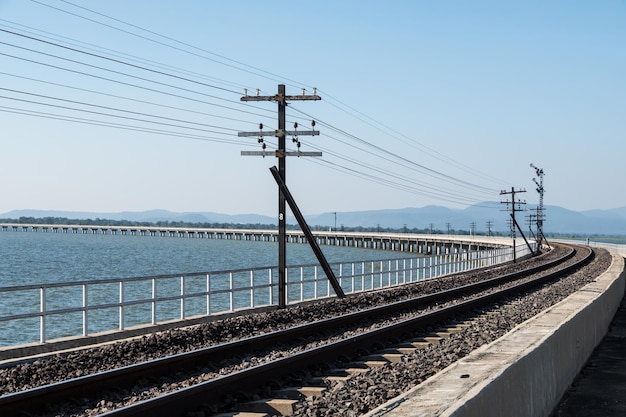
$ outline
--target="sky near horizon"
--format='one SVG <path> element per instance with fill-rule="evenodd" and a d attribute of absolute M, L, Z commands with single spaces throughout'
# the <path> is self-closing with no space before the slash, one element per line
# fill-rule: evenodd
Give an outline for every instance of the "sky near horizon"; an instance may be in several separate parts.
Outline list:
<path fill-rule="evenodd" d="M 458 209 L 490 200 L 498 211 L 501 190 L 527 190 L 518 197 L 533 205 L 539 202 L 531 162 L 544 170 L 545 204 L 580 210 L 626 207 L 624 159 L 626 145 L 626 1 L 384 1 L 170 1 L 0 0 L 0 99 L 2 195 L 0 213 L 21 209 L 110 212 L 162 209 L 179 212 L 255 213 L 276 216 L 278 189 L 268 168 L 278 163 L 274 156 L 240 156 L 241 151 L 261 151 L 256 137 L 237 137 L 239 131 L 273 130 L 277 127 L 275 102 L 240 102 L 246 87 L 249 94 L 275 95 L 278 84 L 286 84 L 287 95 L 312 94 L 315 86 L 321 101 L 291 101 L 287 107 L 287 129 L 308 130 L 313 119 L 320 136 L 299 136 L 302 151 L 322 151 L 323 157 L 287 157 L 287 184 L 304 214 L 442 205 Z M 276 138 L 265 137 L 268 152 L 276 149 Z M 288 150 L 298 149 L 289 136 Z"/>

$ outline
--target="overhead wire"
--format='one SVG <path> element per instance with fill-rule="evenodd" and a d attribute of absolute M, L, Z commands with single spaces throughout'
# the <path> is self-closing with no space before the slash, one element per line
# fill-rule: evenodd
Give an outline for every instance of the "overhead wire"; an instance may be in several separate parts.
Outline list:
<path fill-rule="evenodd" d="M 191 109 L 173 106 L 162 103 L 153 102 L 130 97 L 123 96 L 90 89 L 82 88 L 75 86 L 38 79 L 21 75 L 8 73 L 0 71 L 0 75 L 2 75 L 50 85 L 59 86 L 67 89 L 71 89 L 114 98 L 118 98 L 123 100 L 155 106 L 190 113 L 233 121 L 240 123 L 245 123 L 257 125 L 259 124 L 257 122 L 253 122 L 248 119 L 239 119 L 217 114 L 204 112 Z"/>
<path fill-rule="evenodd" d="M 212 88 L 236 94 L 240 94 L 238 92 L 221 87 L 183 77 L 131 63 L 117 59 L 71 47 L 31 36 L 0 28 L 0 32 L 4 32 L 12 35 L 17 36 L 73 52 L 108 61 L 122 65 L 164 76 Z M 81 63 L 76 61 L 55 56 L 60 59 L 65 59 L 75 63 Z M 112 72 L 119 73 L 121 72 L 110 70 Z M 144 78 L 136 77 L 143 80 L 146 80 Z M 92 66 L 84 63 L 80 64 Z M 169 85 L 165 83 L 161 83 L 164 85 Z M 213 98 L 219 98 L 214 96 L 213 96 Z"/>
<path fill-rule="evenodd" d="M 323 121 L 320 121 L 321 124 L 330 129 L 352 140 L 365 146 L 371 147 L 375 152 L 369 151 L 367 153 L 373 154 L 386 160 L 391 161 L 389 158 L 393 158 L 401 161 L 404 166 L 408 165 L 412 166 L 419 171 L 434 178 L 448 182 L 455 185 L 471 187 L 482 192 L 492 192 L 492 189 L 474 184 L 430 168 L 401 156 L 371 143 L 356 135 L 351 134 L 341 129 Z M 177 42 L 189 47 L 196 48 L 191 45 L 180 42 L 168 37 L 159 34 L 119 20 L 99 13 L 77 5 L 67 1 L 64 2 L 73 6 L 81 8 L 119 22 L 141 30 L 143 30 L 156 36 L 162 37 L 171 41 Z M 242 65 L 259 70 L 259 69 L 244 63 L 227 58 L 199 48 L 196 49 L 206 53 L 212 54 L 228 60 L 238 65 Z M 393 183 L 397 187 L 405 187 L 401 183 L 383 179 L 378 177 L 376 181 L 381 181 L 391 186 Z M 95 21 L 92 19 L 86 18 L 82 16 L 77 16 L 99 24 L 102 24 L 113 28 L 116 30 L 121 30 L 127 33 L 142 37 L 141 35 L 137 35 L 119 28 L 113 27 L 100 22 Z M 368 178 L 372 179 L 372 176 L 365 173 L 359 173 L 362 174 L 362 178 Z M 343 103 L 342 104 L 358 114 L 363 114 Z M 394 174 L 389 176 L 406 182 L 405 180 Z M 130 65 L 143 70 L 153 71 L 153 70 L 147 69 L 142 66 L 136 66 Z M 194 82 L 193 80 L 189 80 L 185 77 L 177 77 L 182 81 L 189 81 Z M 267 117 L 266 115 L 256 114 L 252 112 L 245 112 L 243 113 L 253 114 L 262 117 Z M 224 89 L 223 90 L 230 93 L 236 93 L 234 90 Z M 38 1 L 34 2 L 49 7 L 53 7 Z M 237 111 L 242 111 L 241 109 L 237 109 L 226 107 L 230 110 Z M 299 112 L 308 117 L 311 116 L 296 109 L 293 109 Z M 343 160 L 349 160 L 353 163 L 357 160 L 346 158 Z M 367 165 L 363 168 L 371 169 L 372 165 Z M 162 74 L 161 70 L 153 72 L 157 74 Z M 189 53 L 193 53 L 185 49 L 180 49 L 183 51 Z M 159 43 L 159 42 L 149 38 L 143 37 L 144 38 Z M 371 124 L 365 120 L 361 119 L 363 123 Z M 208 87 L 213 87 L 205 83 L 201 83 Z M 215 61 L 223 65 L 228 65 L 222 62 Z M 177 47 L 167 44 L 163 44 L 175 48 Z M 204 104 L 217 105 L 214 103 L 207 103 Z M 73 14 L 73 13 L 62 10 L 63 12 Z M 112 62 L 119 62 L 119 60 L 112 60 Z M 428 188 L 430 187 L 422 185 L 423 188 Z M 154 82 L 154 80 L 145 80 L 147 81 Z M 384 154 L 387 155 L 386 157 L 380 156 Z M 388 172 L 382 172 L 387 175 L 388 175 Z M 69 48 L 68 49 L 73 50 L 76 48 Z M 50 42 L 51 44 L 55 44 L 54 42 Z M 142 89 L 146 87 L 138 87 Z M 437 196 L 442 198 L 442 195 Z M 97 56 L 99 54 L 92 54 Z M 331 162 L 327 165 L 333 164 Z M 42 65 L 48 65 L 47 63 Z M 262 70 L 261 71 L 270 74 Z M 259 75 L 256 72 L 255 75 Z M 274 76 L 277 74 L 271 74 Z M 164 94 L 170 94 L 169 92 Z M 417 181 L 416 184 L 420 184 Z M 438 189 L 434 187 L 429 188 L 433 188 Z M 365 151 L 361 148 L 362 151 Z M 293 106 L 289 107 L 293 108 Z"/>
<path fill-rule="evenodd" d="M 284 76 L 272 73 L 251 65 L 224 56 L 207 50 L 188 43 L 183 42 L 148 29 L 127 22 L 76 4 L 69 1 L 63 0 L 63 2 L 72 6 L 89 12 L 150 34 L 187 47 L 197 51 L 217 57 L 225 61 L 231 62 L 234 64 L 228 64 L 222 61 L 209 58 L 205 55 L 195 53 L 188 50 L 176 47 L 172 45 L 119 28 L 66 10 L 61 8 L 51 6 L 40 1 L 32 0 L 31 1 L 67 14 L 96 23 L 127 34 L 134 36 L 196 56 L 200 58 L 209 60 L 225 66 L 278 82 L 286 80 L 298 84 L 295 80 L 290 80 Z M 250 70 L 243 69 L 242 67 L 250 68 Z"/>
<path fill-rule="evenodd" d="M 31 100 L 21 99 L 18 98 L 0 95 L 0 98 L 8 100 L 18 101 L 23 103 L 34 104 L 44 106 L 52 107 L 60 109 L 86 113 L 100 116 L 104 116 L 128 120 L 136 121 L 165 126 L 173 127 L 218 134 L 227 134 L 227 133 L 187 126 L 151 120 L 142 119 L 135 117 L 126 116 L 83 109 L 67 106 L 58 105 Z M 59 101 L 63 99 L 55 99 Z M 159 117 L 157 116 L 149 116 L 152 117 Z"/>
<path fill-rule="evenodd" d="M 426 175 L 440 179 L 450 183 L 455 183 L 485 191 L 493 192 L 494 190 L 454 177 L 423 165 L 399 155 L 372 143 L 368 142 L 357 136 L 353 135 L 322 120 L 315 119 L 317 123 L 319 123 L 356 141 L 373 148 L 381 153 L 392 157 L 409 164 L 417 168 Z M 314 116 L 312 116 L 302 111 L 290 106 L 294 110 L 310 118 Z"/>
<path fill-rule="evenodd" d="M 453 196 L 457 198 L 456 200 L 449 200 L 458 203 L 472 203 L 479 200 L 477 196 L 463 192 L 451 190 L 444 187 L 431 185 L 416 181 L 411 177 L 394 172 L 389 169 L 383 169 L 373 164 L 363 162 L 363 161 L 348 157 L 315 144 L 308 144 L 311 148 L 325 152 L 325 153 L 350 164 L 366 169 L 366 172 L 362 172 L 365 177 L 378 179 L 380 184 L 383 178 L 372 175 L 371 172 L 375 172 L 395 179 L 395 184 L 400 185 L 404 183 L 412 184 L 408 186 L 412 189 L 420 189 L 424 196 L 436 197 L 440 198 L 446 196 L 449 198 Z M 349 171 L 356 172 L 361 172 L 352 167 Z M 386 184 L 391 183 L 391 180 L 387 180 Z M 321 161 L 326 161 L 326 158 Z"/>
<path fill-rule="evenodd" d="M 115 128 L 125 130 L 142 132 L 183 138 L 211 142 L 234 144 L 242 146 L 252 146 L 244 141 L 232 139 L 218 138 L 208 136 L 188 134 L 184 134 L 174 131 L 168 131 L 160 129 L 154 129 L 143 127 L 103 121 L 92 119 L 80 118 L 72 116 L 56 114 L 25 109 L 14 108 L 5 106 L 0 106 L 0 111 L 8 113 L 19 114 L 57 120 L 74 122 L 84 124 Z"/>
<path fill-rule="evenodd" d="M 5 22 L 4 24 L 0 23 L 0 26 L 2 26 L 34 36 L 38 36 L 44 39 L 49 39 L 59 42 L 63 42 L 67 45 L 71 45 L 75 47 L 81 47 L 87 50 L 96 51 L 121 59 L 127 59 L 133 62 L 139 62 L 145 65 L 151 65 L 157 68 L 196 77 L 200 79 L 206 79 L 218 84 L 227 85 L 231 87 L 236 87 L 242 90 L 246 87 L 245 85 L 200 73 L 195 72 L 171 65 L 143 58 L 137 56 L 90 43 L 58 34 L 53 33 L 26 25 L 0 18 L 0 22 Z"/>
<path fill-rule="evenodd" d="M 446 155 L 422 143 L 418 142 L 393 128 L 365 114 L 351 106 L 335 98 L 325 91 L 319 90 L 320 94 L 332 99 L 327 101 L 330 105 L 340 110 L 386 135 L 399 140 L 405 144 L 416 149 L 421 149 L 436 159 L 460 168 L 496 183 L 503 183 L 501 180 L 481 172 Z M 351 110 L 350 112 L 332 102 L 335 101 Z M 390 135 L 390 132 L 395 133 Z"/>
<path fill-rule="evenodd" d="M 267 117 L 267 115 L 252 112 L 214 103 L 209 102 L 205 100 L 195 99 L 190 97 L 163 91 L 148 87 L 130 83 L 101 76 L 67 68 L 22 57 L 0 52 L 0 55 L 48 67 L 89 77 L 105 81 L 111 82 L 136 88 L 148 91 L 166 95 L 212 106 L 249 114 L 261 117 Z"/>
<path fill-rule="evenodd" d="M 128 109 L 123 109 L 93 104 L 75 100 L 64 99 L 40 94 L 11 89 L 0 87 L 0 90 L 47 99 L 82 105 L 96 108 L 116 111 L 128 114 L 132 114 L 173 121 L 195 125 L 216 128 L 231 131 L 231 133 L 219 132 L 225 134 L 231 134 L 238 130 L 235 129 L 204 123 L 183 120 L 181 119 L 167 117 L 160 115 L 154 115 L 142 112 L 133 111 Z M 78 111 L 84 111 L 96 114 L 100 114 L 115 117 L 134 119 L 132 118 L 123 116 L 106 114 L 98 112 L 92 112 L 81 109 L 72 108 L 63 106 L 53 106 L 55 107 L 68 109 Z M 0 96 L 0 98 L 13 99 L 5 96 Z M 151 121 L 151 123 L 164 124 L 159 122 Z M 32 103 L 41 104 L 45 103 L 40 103 L 32 101 Z M 185 128 L 192 129 L 191 127 L 181 126 Z"/>
<path fill-rule="evenodd" d="M 236 61 L 200 48 L 197 48 L 189 44 L 178 41 L 174 39 L 146 29 L 112 17 L 85 7 L 77 5 L 69 1 L 63 0 L 65 3 L 73 6 L 126 25 L 166 39 L 201 51 L 212 55 L 219 56 L 220 58 L 229 60 L 229 61 L 265 72 L 257 68 L 238 61 Z M 444 177 L 451 181 L 461 182 L 466 185 L 487 190 L 490 192 L 495 192 L 495 189 L 488 189 L 448 175 L 424 166 L 420 164 L 416 164 L 419 168 Z M 53 7 L 55 9 L 91 21 L 119 30 L 132 35 L 140 37 L 147 40 L 154 41 L 153 39 L 149 38 L 109 25 L 67 11 L 59 8 Z M 345 106 L 371 120 L 375 120 L 353 108 L 342 103 Z M 388 151 L 373 144 L 368 144 L 380 151 L 389 153 Z M 425 148 L 441 156 L 445 157 L 445 156 L 437 152 L 426 146 L 422 145 Z M 452 161 L 461 166 L 469 168 L 452 160 L 446 157 L 447 160 Z M 380 129 L 367 121 L 363 121 L 374 127 L 380 130 Z M 44 3 L 36 1 L 37 3 L 44 5 Z M 411 142 L 404 142 L 408 144 L 413 145 Z M 397 157 L 406 160 L 396 155 L 393 156 Z M 167 46 L 172 47 L 171 45 L 167 44 Z M 386 127 L 383 123 L 381 125 Z M 271 75 L 276 76 L 276 74 Z M 355 139 L 359 138 L 353 137 Z"/>

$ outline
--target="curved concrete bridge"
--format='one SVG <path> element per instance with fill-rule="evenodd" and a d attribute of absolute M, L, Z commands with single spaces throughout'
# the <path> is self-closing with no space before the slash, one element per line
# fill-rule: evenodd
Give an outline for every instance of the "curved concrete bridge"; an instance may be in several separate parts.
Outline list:
<path fill-rule="evenodd" d="M 512 246 L 512 242 L 510 238 L 479 236 L 423 234 L 394 233 L 345 232 L 313 231 L 319 245 L 340 246 L 387 250 L 424 254 L 449 254 L 493 248 Z M 196 238 L 274 242 L 278 241 L 278 231 L 271 229 L 239 229 L 145 226 L 72 225 L 42 224 L 0 223 L 1 231 L 77 234 L 100 234 L 163 237 Z M 287 230 L 286 234 L 288 243 L 306 243 L 306 238 L 302 230 Z"/>

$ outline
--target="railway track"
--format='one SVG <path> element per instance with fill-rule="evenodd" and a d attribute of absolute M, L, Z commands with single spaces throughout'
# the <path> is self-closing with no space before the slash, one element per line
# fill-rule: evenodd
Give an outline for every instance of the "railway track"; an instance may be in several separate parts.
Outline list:
<path fill-rule="evenodd" d="M 286 397 L 317 395 L 325 388 L 323 378 L 349 378 L 351 373 L 365 372 L 367 368 L 383 366 L 386 361 L 402 360 L 402 355 L 433 341 L 414 336 L 415 332 L 428 336 L 428 329 L 436 329 L 447 321 L 451 324 L 438 337 L 458 331 L 461 327 L 451 319 L 566 275 L 590 262 L 595 254 L 587 248 L 573 248 L 563 256 L 540 266 L 441 291 L 342 315 L 184 353 L 80 377 L 6 395 L 0 397 L 0 408 L 3 416 L 36 415 L 80 415 L 66 409 L 92 408 L 83 404 L 96 402 L 88 398 L 107 398 L 113 396 L 129 397 L 140 379 L 155 387 L 160 385 L 165 377 L 180 388 L 150 398 L 144 393 L 120 402 L 124 406 L 111 410 L 116 402 L 102 399 L 97 413 L 107 416 L 138 416 L 210 415 L 229 408 L 244 408 L 240 403 L 246 403 L 248 408 L 267 412 L 271 415 L 288 414 L 294 400 Z M 284 387 L 295 381 L 296 385 L 313 380 L 317 377 L 317 384 L 306 387 L 296 386 L 289 390 Z M 272 400 L 259 400 L 265 396 L 276 397 Z M 236 363 L 247 366 L 231 366 Z"/>

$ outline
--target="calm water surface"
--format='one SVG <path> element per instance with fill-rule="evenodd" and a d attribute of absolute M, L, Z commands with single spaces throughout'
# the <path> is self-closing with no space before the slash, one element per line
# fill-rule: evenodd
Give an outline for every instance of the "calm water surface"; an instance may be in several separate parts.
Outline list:
<path fill-rule="evenodd" d="M 273 266 L 277 264 L 278 243 L 247 241 L 189 238 L 112 235 L 71 234 L 32 232 L 0 232 L 0 287 L 32 284 L 143 276 L 159 274 L 172 274 Z M 353 248 L 322 246 L 322 250 L 329 262 L 390 259 L 400 257 L 398 252 Z M 287 244 L 287 265 L 317 263 L 315 256 L 307 244 Z"/>
<path fill-rule="evenodd" d="M 76 234 L 0 231 L 0 288 L 47 283 L 64 283 L 80 281 L 219 271 L 273 266 L 277 264 L 278 243 L 214 239 L 91 234 Z M 0 322 L 0 347 L 38 341 L 40 336 L 39 318 L 24 318 L 17 320 Z M 0 316 L 38 313 L 40 306 L 40 297 L 38 289 L 9 293 L 0 299 Z M 322 250 L 330 263 L 390 259 L 401 257 L 397 252 L 340 247 L 322 246 Z M 47 340 L 60 337 L 81 335 L 82 317 L 80 311 L 48 316 L 45 331 Z M 82 299 L 81 286 L 48 289 L 46 293 L 46 311 L 81 307 Z M 117 328 L 119 319 L 118 310 L 114 307 L 89 311 L 89 332 L 93 333 Z M 118 284 L 91 285 L 88 294 L 88 305 L 114 304 L 119 298 Z M 317 264 L 317 260 L 307 244 L 287 244 L 287 265 Z M 127 306 L 124 311 L 125 327 L 149 323 L 151 315 L 150 304 Z M 143 300 L 152 293 L 151 280 L 125 284 L 124 301 Z M 157 302 L 156 315 L 160 321 L 174 319 L 180 315 L 180 301 Z M 180 285 L 176 279 L 164 278 L 158 285 L 158 297 L 180 293 Z M 206 312 L 205 296 L 188 300 L 186 310 L 187 316 Z M 224 311 L 229 308 L 227 294 L 210 298 L 214 311 Z M 204 276 L 188 278 L 185 285 L 197 292 L 204 291 L 206 287 Z M 236 292 L 234 302 L 234 309 L 246 306 L 250 298 L 248 292 Z M 223 279 L 215 281 L 213 289 L 228 288 L 227 274 L 222 274 Z M 243 288 L 249 284 L 249 276 L 242 273 L 243 283 L 236 282 L 235 287 Z M 262 303 L 267 302 L 270 293 L 266 288 L 265 293 L 257 295 Z M 267 278 L 261 274 L 256 278 L 266 283 Z"/>

